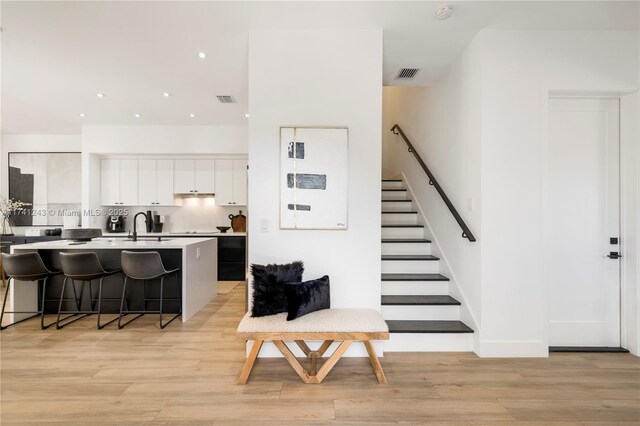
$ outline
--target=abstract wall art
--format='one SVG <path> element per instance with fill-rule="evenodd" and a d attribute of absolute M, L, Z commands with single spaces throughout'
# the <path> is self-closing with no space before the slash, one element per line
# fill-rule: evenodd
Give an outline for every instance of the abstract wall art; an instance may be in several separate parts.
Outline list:
<path fill-rule="evenodd" d="M 64 219 L 64 211 L 79 211 L 81 207 L 81 186 L 82 178 L 81 153 L 77 152 L 9 152 L 9 158 L 8 182 L 9 198 L 29 204 L 28 210 L 31 214 L 18 214 L 12 216 L 12 220 L 16 226 L 62 226 Z"/>
<path fill-rule="evenodd" d="M 280 132 L 281 143 L 280 158 L 280 229 L 325 229 L 342 230 L 347 229 L 348 203 L 348 128 L 281 127 Z"/>

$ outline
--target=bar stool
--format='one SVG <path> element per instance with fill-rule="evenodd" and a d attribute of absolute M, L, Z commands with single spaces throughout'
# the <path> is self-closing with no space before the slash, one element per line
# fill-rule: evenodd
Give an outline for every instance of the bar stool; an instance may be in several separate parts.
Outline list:
<path fill-rule="evenodd" d="M 121 272 L 121 269 L 117 269 L 108 271 L 103 268 L 96 254 L 92 252 L 60 252 L 60 259 L 62 271 L 65 277 L 62 288 L 62 294 L 63 296 L 67 284 L 67 280 L 71 279 L 74 294 L 76 294 L 75 282 L 80 281 L 82 286 L 80 292 L 80 301 L 77 305 L 76 311 L 62 311 L 62 298 L 60 301 L 58 312 L 58 319 L 56 322 L 56 328 L 60 329 L 89 315 L 93 314 L 97 314 L 97 328 L 102 329 L 107 325 L 117 320 L 118 318 L 113 319 L 104 324 L 100 323 L 102 300 L 120 300 L 116 298 L 102 298 L 102 292 L 103 282 L 104 278 Z M 85 283 L 88 283 L 90 310 L 80 311 Z M 60 315 L 64 313 L 83 314 L 83 315 L 73 320 L 61 325 Z M 92 287 L 92 282 L 99 279 L 98 296 L 96 300 L 93 296 Z M 97 309 L 95 309 L 95 303 L 97 300 Z"/>
<path fill-rule="evenodd" d="M 163 329 L 170 323 L 182 315 L 181 288 L 177 273 L 181 268 L 166 270 L 162 261 L 160 255 L 157 251 L 147 252 L 136 252 L 123 250 L 121 254 L 121 264 L 123 272 L 125 276 L 121 304 L 120 314 L 118 322 L 119 329 L 148 313 L 159 313 L 160 317 L 160 328 Z M 144 289 L 144 309 L 141 311 L 135 311 L 123 310 L 123 307 L 126 302 L 126 288 L 128 279 L 139 280 L 143 281 Z M 163 299 L 165 277 L 176 272 L 176 283 L 178 287 L 178 298 Z M 180 306 L 179 313 L 170 319 L 167 323 L 163 323 L 163 300 L 178 300 Z M 147 280 L 157 279 L 160 278 L 160 299 L 147 298 L 146 290 L 147 288 Z M 155 311 L 147 310 L 147 302 L 159 299 L 159 310 Z M 122 317 L 129 314 L 138 314 L 137 316 L 125 323 L 121 324 Z"/>
<path fill-rule="evenodd" d="M 3 268 L 7 275 L 7 286 L 0 316 L 0 330 L 3 330 L 11 326 L 41 315 L 41 329 L 46 329 L 56 322 L 45 325 L 44 322 L 45 317 L 44 313 L 45 299 L 47 281 L 50 277 L 62 273 L 58 271 L 52 271 L 47 268 L 37 252 L 30 252 L 19 254 L 10 254 L 4 253 L 0 254 Z M 5 311 L 6 304 L 11 285 L 11 280 L 43 282 L 42 287 L 42 297 L 40 310 L 34 311 Z M 2 321 L 5 313 L 12 314 L 24 314 L 31 313 L 35 315 L 16 321 L 6 326 L 2 326 Z"/>

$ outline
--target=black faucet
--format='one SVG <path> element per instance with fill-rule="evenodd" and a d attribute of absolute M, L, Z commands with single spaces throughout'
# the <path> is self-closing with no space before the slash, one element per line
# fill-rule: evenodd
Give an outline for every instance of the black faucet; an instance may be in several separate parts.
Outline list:
<path fill-rule="evenodd" d="M 141 215 L 145 216 L 145 222 L 147 222 L 150 220 L 149 219 L 148 215 L 144 212 L 139 212 L 134 216 L 133 223 L 133 228 L 132 241 L 137 241 L 137 230 L 136 221 L 138 216 Z"/>

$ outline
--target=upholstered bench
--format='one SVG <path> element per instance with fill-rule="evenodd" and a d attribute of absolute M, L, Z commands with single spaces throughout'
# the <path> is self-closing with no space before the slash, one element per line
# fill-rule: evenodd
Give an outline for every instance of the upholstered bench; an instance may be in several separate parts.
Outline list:
<path fill-rule="evenodd" d="M 254 342 L 237 383 L 245 385 L 264 341 L 272 341 L 302 380 L 306 383 L 321 383 L 349 347 L 355 341 L 362 341 L 368 353 L 373 368 L 379 383 L 387 383 L 384 373 L 373 346 L 370 340 L 389 340 L 388 326 L 378 311 L 371 309 L 325 309 L 308 314 L 291 321 L 286 321 L 287 313 L 254 318 L 247 313 L 238 326 L 237 337 Z M 286 344 L 285 340 L 294 341 L 311 361 L 311 371 L 306 371 Z M 327 350 L 334 341 L 342 341 L 333 353 L 318 370 L 317 361 Z M 316 351 L 310 350 L 304 340 L 325 340 Z"/>

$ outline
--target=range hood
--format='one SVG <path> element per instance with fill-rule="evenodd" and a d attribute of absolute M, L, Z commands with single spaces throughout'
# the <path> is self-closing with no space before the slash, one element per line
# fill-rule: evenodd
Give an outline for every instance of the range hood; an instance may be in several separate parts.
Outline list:
<path fill-rule="evenodd" d="M 173 194 L 177 197 L 187 198 L 190 197 L 214 197 L 216 193 L 214 193 L 191 191 L 192 192 L 177 193 Z"/>

